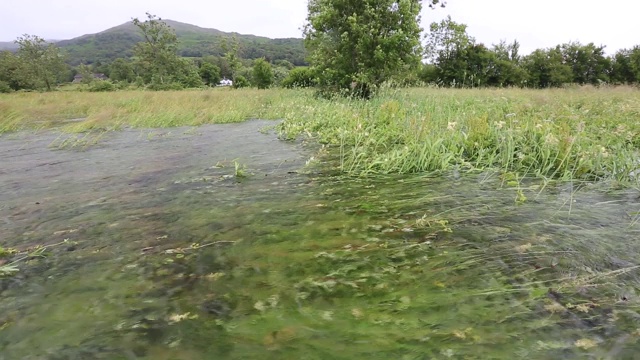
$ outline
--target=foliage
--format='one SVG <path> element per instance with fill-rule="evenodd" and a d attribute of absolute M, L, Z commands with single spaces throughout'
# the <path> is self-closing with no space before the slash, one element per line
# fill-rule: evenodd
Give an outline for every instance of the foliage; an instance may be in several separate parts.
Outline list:
<path fill-rule="evenodd" d="M 226 40 L 223 40 L 222 47 L 225 53 L 224 58 L 230 70 L 231 75 L 231 79 L 234 80 L 238 72 L 242 67 L 239 55 L 239 43 L 236 37 L 232 37 L 231 44 L 228 44 Z"/>
<path fill-rule="evenodd" d="M 571 82 L 573 75 L 571 67 L 562 62 L 563 54 L 558 46 L 554 49 L 542 50 L 536 50 L 531 54 L 523 59 L 523 65 L 528 74 L 528 86 L 545 88 L 546 87 L 557 87 Z"/>
<path fill-rule="evenodd" d="M 290 72 L 286 79 L 283 80 L 281 86 L 288 88 L 301 88 L 310 87 L 314 86 L 316 82 L 315 77 L 313 71 L 308 68 L 304 67 L 302 68 L 296 68 L 290 71 Z"/>
<path fill-rule="evenodd" d="M 7 82 L 3 81 L 0 80 L 0 93 L 9 93 L 13 91 L 13 90 Z"/>
<path fill-rule="evenodd" d="M 269 87 L 273 84 L 274 80 L 274 76 L 271 64 L 270 64 L 264 59 L 258 59 L 254 61 L 253 70 L 253 81 L 254 85 L 261 89 L 265 89 Z"/>
<path fill-rule="evenodd" d="M 238 75 L 235 79 L 233 83 L 233 87 L 237 89 L 242 88 L 248 87 L 252 84 L 242 75 Z"/>
<path fill-rule="evenodd" d="M 438 23 L 431 23 L 429 32 L 425 37 L 424 54 L 424 58 L 431 63 L 436 64 L 441 64 L 455 59 L 456 55 L 471 44 L 475 43 L 475 39 L 469 36 L 466 31 L 468 25 L 456 23 L 450 16 Z"/>
<path fill-rule="evenodd" d="M 133 20 L 133 24 L 139 28 L 142 34 L 144 40 L 138 43 L 134 48 L 134 52 L 137 58 L 138 65 L 142 70 L 143 76 L 150 80 L 152 78 L 161 83 L 172 81 L 173 70 L 179 60 L 177 53 L 177 45 L 178 41 L 174 31 L 164 22 L 159 18 L 154 15 L 147 13 L 148 20 L 143 22 L 136 18 Z"/>
<path fill-rule="evenodd" d="M 200 76 L 204 84 L 210 86 L 216 86 L 221 80 L 220 71 L 219 67 L 209 62 L 204 62 L 200 65 L 199 72 Z"/>
<path fill-rule="evenodd" d="M 119 58 L 112 62 L 109 67 L 109 78 L 113 81 L 118 81 L 122 82 L 131 83 L 135 81 L 136 75 L 134 70 L 134 66 L 132 62 L 123 58 Z"/>
<path fill-rule="evenodd" d="M 304 28 L 305 44 L 309 52 L 309 57 L 313 70 L 318 76 L 320 86 L 326 91 L 347 91 L 351 94 L 361 97 L 368 97 L 383 83 L 399 73 L 416 70 L 421 56 L 420 38 L 421 30 L 419 24 L 422 5 L 419 0 L 369 0 L 365 1 L 355 0 L 309 0 L 307 22 Z"/>
<path fill-rule="evenodd" d="M 116 88 L 115 84 L 110 81 L 106 80 L 101 80 L 95 79 L 97 80 L 92 81 L 89 86 L 89 91 L 94 92 L 105 92 L 114 91 L 117 89 Z"/>
<path fill-rule="evenodd" d="M 141 31 L 144 41 L 137 44 L 133 51 L 137 57 L 137 63 L 143 78 L 147 84 L 152 84 L 151 89 L 175 89 L 179 87 L 171 84 L 176 83 L 183 87 L 189 88 L 198 87 L 203 85 L 197 68 L 193 62 L 177 55 L 177 48 L 178 40 L 173 29 L 159 18 L 147 12 L 148 19 L 143 22 L 136 18 L 132 21 Z"/>
<path fill-rule="evenodd" d="M 82 84 L 89 85 L 95 80 L 93 69 L 91 67 L 84 64 L 82 64 L 78 66 L 78 75 L 79 73 L 82 77 L 82 81 L 81 79 Z"/>
<path fill-rule="evenodd" d="M 0 51 L 0 81 L 10 88 L 10 90 L 17 90 L 21 89 L 21 85 L 19 79 L 18 72 L 20 68 L 19 60 L 16 55 L 9 51 Z"/>
<path fill-rule="evenodd" d="M 15 73 L 16 77 L 23 88 L 51 91 L 59 82 L 58 76 L 65 70 L 64 58 L 57 47 L 53 44 L 48 43 L 43 39 L 37 36 L 25 35 L 16 39 L 16 43 L 20 46 L 17 52 L 17 57 L 20 65 Z"/>
<path fill-rule="evenodd" d="M 273 72 L 273 85 L 276 86 L 282 86 L 283 82 L 289 75 L 290 71 L 287 67 L 279 66 L 275 66 L 272 68 Z"/>

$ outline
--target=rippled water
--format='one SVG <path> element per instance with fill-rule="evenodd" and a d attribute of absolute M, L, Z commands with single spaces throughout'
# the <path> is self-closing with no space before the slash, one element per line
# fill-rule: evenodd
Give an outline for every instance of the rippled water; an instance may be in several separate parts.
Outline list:
<path fill-rule="evenodd" d="M 0 279 L 0 359 L 349 359 L 364 358 L 389 359 L 590 358 L 633 359 L 639 351 L 640 323 L 638 288 L 638 193 L 631 191 L 604 191 L 601 186 L 572 187 L 568 184 L 546 186 L 531 180 L 515 185 L 499 177 L 485 174 L 433 178 L 422 176 L 351 178 L 324 172 L 322 167 L 304 167 L 313 152 L 303 145 L 278 141 L 274 135 L 258 132 L 269 122 L 248 122 L 242 124 L 108 133 L 84 149 L 82 140 L 67 141 L 55 133 L 15 134 L 0 138 L 0 245 L 24 251 L 4 262 L 20 260 L 28 247 L 50 245 L 44 252 L 17 262 L 18 274 Z M 236 176 L 236 163 L 245 172 L 247 176 Z"/>

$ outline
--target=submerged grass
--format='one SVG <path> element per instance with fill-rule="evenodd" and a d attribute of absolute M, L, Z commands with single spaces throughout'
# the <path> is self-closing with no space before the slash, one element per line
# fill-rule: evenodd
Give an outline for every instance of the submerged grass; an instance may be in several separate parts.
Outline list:
<path fill-rule="evenodd" d="M 288 139 L 307 136 L 340 149 L 342 171 L 354 174 L 387 173 L 410 173 L 453 170 L 494 170 L 511 171 L 521 175 L 567 180 L 615 180 L 626 183 L 635 182 L 640 169 L 637 158 L 640 142 L 640 91 L 628 87 L 605 88 L 584 87 L 572 89 L 531 90 L 515 89 L 448 90 L 442 89 L 388 89 L 371 101 L 344 99 L 325 100 L 314 97 L 311 91 L 276 89 L 265 91 L 216 89 L 203 91 L 159 92 L 125 91 L 108 94 L 61 92 L 57 93 L 0 95 L 0 133 L 25 128 L 61 126 L 67 131 L 113 130 L 124 126 L 139 127 L 163 127 L 238 122 L 253 118 L 284 119 L 279 128 L 281 136 Z M 65 122 L 75 118 L 85 118 L 83 122 Z"/>

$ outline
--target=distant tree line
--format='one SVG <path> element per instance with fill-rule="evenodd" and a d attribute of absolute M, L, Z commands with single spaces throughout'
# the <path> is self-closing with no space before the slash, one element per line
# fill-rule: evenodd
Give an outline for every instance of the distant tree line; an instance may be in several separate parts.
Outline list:
<path fill-rule="evenodd" d="M 438 23 L 432 23 L 426 36 L 425 51 L 426 64 L 421 67 L 417 78 L 424 82 L 453 87 L 492 87 L 513 86 L 539 88 L 558 87 L 567 84 L 640 84 L 640 46 L 620 50 L 612 56 L 607 56 L 604 51 L 605 47 L 590 43 L 585 45 L 577 42 L 570 42 L 546 49 L 538 49 L 524 56 L 519 53 L 520 45 L 516 40 L 511 43 L 503 41 L 490 47 L 478 42 L 466 32 L 466 25 L 457 23 L 448 18 Z"/>
<path fill-rule="evenodd" d="M 488 47 L 467 34 L 467 26 L 448 19 L 432 24 L 424 37 L 417 23 L 421 7 L 420 0 L 371 0 L 365 3 L 354 0 L 310 0 L 305 36 L 311 67 L 297 67 L 292 62 L 265 58 L 247 59 L 243 57 L 242 44 L 235 38 L 221 42 L 221 56 L 183 57 L 175 31 L 161 19 L 151 14 L 144 20 L 133 19 L 141 40 L 131 50 L 132 56 L 74 66 L 70 65 L 63 51 L 39 37 L 26 35 L 15 40 L 19 48 L 15 53 L 7 51 L 0 52 L 0 92 L 23 90 L 48 91 L 80 74 L 87 89 L 95 91 L 108 91 L 132 86 L 154 90 L 163 90 L 215 86 L 224 78 L 232 80 L 235 87 L 255 86 L 262 89 L 274 86 L 293 87 L 317 87 L 323 91 L 342 91 L 367 97 L 385 81 L 400 86 L 417 86 L 423 84 L 434 84 L 445 87 L 505 87 L 509 86 L 538 88 L 557 87 L 569 84 L 640 84 L 640 46 L 619 51 L 607 57 L 602 46 L 572 42 L 545 49 L 539 49 L 527 55 L 520 55 L 520 43 L 503 41 Z M 353 2 L 346 22 L 337 3 L 341 1 Z M 109 81 L 94 79 L 95 73 L 105 74 Z M 341 37 L 329 37 L 329 33 L 341 33 Z M 363 13 L 361 17 L 353 9 Z M 430 5 L 439 3 L 431 0 Z"/>

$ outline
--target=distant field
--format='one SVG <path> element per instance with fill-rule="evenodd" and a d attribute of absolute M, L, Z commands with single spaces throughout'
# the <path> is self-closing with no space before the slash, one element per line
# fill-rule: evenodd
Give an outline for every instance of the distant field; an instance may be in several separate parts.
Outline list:
<path fill-rule="evenodd" d="M 57 127 L 64 131 L 74 132 L 116 130 L 125 126 L 138 127 L 162 127 L 237 122 L 255 118 L 284 120 L 280 127 L 282 137 L 310 136 L 322 143 L 340 146 L 342 155 L 341 169 L 351 173 L 406 173 L 457 169 L 468 170 L 500 169 L 514 174 L 563 179 L 636 181 L 634 175 L 638 169 L 638 150 L 640 143 L 640 90 L 628 87 L 604 88 L 583 87 L 579 88 L 543 90 L 499 89 L 466 90 L 444 89 L 389 89 L 369 102 L 345 99 L 327 100 L 315 98 L 312 91 L 275 89 L 265 91 L 220 89 L 168 92 L 122 91 L 111 93 L 65 92 L 43 93 L 25 93 L 0 95 L 0 132 Z M 73 119 L 86 119 L 82 121 L 67 122 Z"/>

